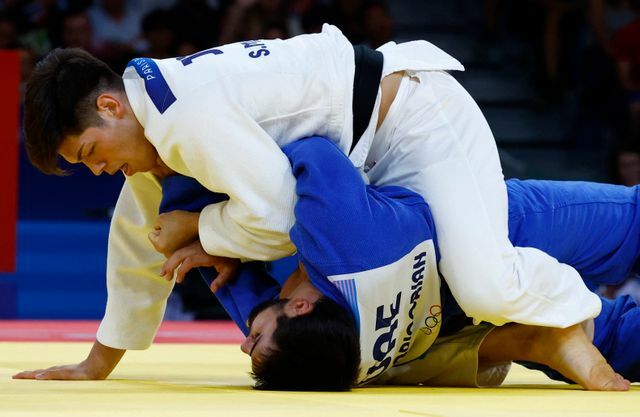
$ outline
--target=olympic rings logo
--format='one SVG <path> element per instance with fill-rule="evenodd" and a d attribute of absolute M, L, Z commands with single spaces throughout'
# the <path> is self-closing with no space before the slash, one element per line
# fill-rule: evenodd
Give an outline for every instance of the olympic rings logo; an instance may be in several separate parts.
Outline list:
<path fill-rule="evenodd" d="M 441 305 L 432 305 L 429 310 L 429 316 L 425 319 L 424 324 L 426 327 L 419 329 L 427 335 L 431 335 L 434 328 L 438 327 L 441 321 L 442 310 Z"/>

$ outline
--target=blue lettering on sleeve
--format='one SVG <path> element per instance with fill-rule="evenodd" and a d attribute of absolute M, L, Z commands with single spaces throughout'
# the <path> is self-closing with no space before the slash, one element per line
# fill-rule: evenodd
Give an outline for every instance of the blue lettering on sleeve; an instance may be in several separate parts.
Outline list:
<path fill-rule="evenodd" d="M 157 109 L 162 114 L 177 100 L 155 62 L 149 58 L 135 58 L 128 63 L 127 67 L 131 66 L 134 67 L 139 76 L 144 79 L 146 91 L 152 101 Z"/>
<path fill-rule="evenodd" d="M 182 57 L 177 57 L 176 59 L 180 61 L 183 65 L 183 66 L 187 66 L 193 63 L 193 60 L 199 57 L 204 56 L 210 54 L 216 55 L 223 54 L 223 51 L 216 49 L 209 49 L 207 50 L 201 51 L 188 56 Z"/>

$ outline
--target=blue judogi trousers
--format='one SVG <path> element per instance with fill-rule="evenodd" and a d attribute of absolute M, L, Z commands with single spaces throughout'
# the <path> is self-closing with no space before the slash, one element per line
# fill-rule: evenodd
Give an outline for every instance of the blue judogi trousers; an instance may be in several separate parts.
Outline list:
<path fill-rule="evenodd" d="M 532 181 L 508 180 L 507 184 L 509 193 L 509 232 L 511 241 L 517 246 L 531 246 L 543 250 L 560 261 L 574 267 L 586 281 L 595 284 L 617 284 L 630 274 L 638 272 L 638 256 L 640 252 L 640 187 L 627 187 L 614 185 L 580 182 Z M 640 309 L 629 295 L 612 300 L 602 299 L 602 311 L 595 319 L 594 344 L 617 372 L 633 382 L 640 382 Z M 542 370 L 553 379 L 566 380 L 560 374 L 545 367 L 524 365 Z"/>

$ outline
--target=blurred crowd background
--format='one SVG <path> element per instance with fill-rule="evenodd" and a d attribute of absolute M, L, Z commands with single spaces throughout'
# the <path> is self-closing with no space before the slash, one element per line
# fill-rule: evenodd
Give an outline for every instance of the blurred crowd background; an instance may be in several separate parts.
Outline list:
<path fill-rule="evenodd" d="M 0 48 L 20 51 L 22 79 L 26 80 L 38 60 L 55 47 L 81 47 L 102 59 L 120 74 L 130 59 L 139 56 L 162 58 L 185 55 L 217 45 L 251 39 L 283 38 L 320 31 L 323 22 L 337 25 L 353 43 L 363 43 L 375 48 L 391 40 L 399 42 L 425 38 L 463 62 L 467 71 L 454 74 L 480 104 L 496 136 L 506 177 L 587 180 L 633 185 L 640 183 L 640 0 L 341 0 L 5 0 L 0 3 Z M 86 169 L 75 169 L 72 178 L 45 177 L 30 167 L 21 146 L 19 196 L 19 240 L 16 317 L 72 317 L 100 318 L 104 307 L 104 258 L 108 220 L 123 179 L 119 176 L 95 179 Z M 217 318 L 222 314 L 200 282 L 179 286 L 168 314 L 173 318 Z M 72 290 L 83 303 L 72 312 L 61 302 L 52 301 L 51 292 L 65 299 Z M 638 280 L 632 277 L 623 288 L 602 288 L 609 296 L 621 291 L 638 292 Z M 75 270 L 69 267 L 69 252 L 78 260 Z M 57 238 L 59 252 L 51 248 L 51 235 Z M 54 285 L 51 276 L 61 276 Z"/>

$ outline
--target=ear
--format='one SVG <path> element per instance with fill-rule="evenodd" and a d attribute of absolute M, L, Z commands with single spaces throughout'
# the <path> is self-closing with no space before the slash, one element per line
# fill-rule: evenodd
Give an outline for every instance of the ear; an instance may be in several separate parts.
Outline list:
<path fill-rule="evenodd" d="M 314 304 L 305 298 L 293 298 L 285 305 L 284 310 L 285 314 L 289 317 L 295 317 L 308 314 L 312 312 L 314 308 Z"/>
<path fill-rule="evenodd" d="M 120 118 L 122 117 L 124 111 L 124 107 L 122 102 L 119 97 L 113 94 L 106 92 L 99 95 L 96 99 L 96 105 L 98 113 L 103 117 Z"/>

